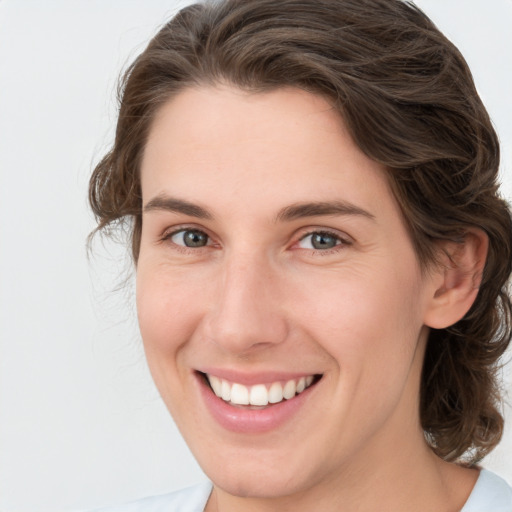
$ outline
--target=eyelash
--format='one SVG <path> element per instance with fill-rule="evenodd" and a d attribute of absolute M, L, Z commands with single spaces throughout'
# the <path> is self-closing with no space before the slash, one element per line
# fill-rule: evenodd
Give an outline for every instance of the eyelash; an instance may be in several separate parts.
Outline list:
<path fill-rule="evenodd" d="M 208 243 L 213 239 L 207 232 L 202 229 L 197 228 L 192 226 L 180 226 L 175 228 L 171 231 L 166 231 L 161 237 L 159 241 L 162 243 L 170 243 L 177 250 L 185 254 L 197 254 L 198 250 L 205 249 L 203 248 L 211 247 L 212 244 Z M 188 232 L 194 232 L 205 235 L 208 240 L 206 245 L 194 248 L 184 245 L 182 245 L 172 242 L 172 238 L 176 235 L 180 233 L 185 233 Z"/>
<path fill-rule="evenodd" d="M 307 238 L 313 235 L 318 235 L 330 237 L 335 239 L 337 243 L 334 247 L 327 249 L 308 249 L 300 248 L 298 249 L 306 250 L 311 252 L 315 255 L 325 256 L 333 254 L 338 252 L 351 245 L 352 241 L 347 238 L 349 237 L 343 237 L 337 232 L 324 229 L 313 229 L 300 236 L 299 240 L 293 245 L 298 244 Z"/>
<path fill-rule="evenodd" d="M 180 226 L 170 231 L 164 233 L 160 239 L 162 243 L 168 242 L 172 244 L 175 249 L 186 254 L 197 254 L 198 251 L 212 246 L 211 242 L 212 238 L 205 230 L 190 226 Z M 316 255 L 326 256 L 342 250 L 348 246 L 352 245 L 352 241 L 346 237 L 342 237 L 339 233 L 322 228 L 324 229 L 312 229 L 301 235 L 292 247 L 297 245 L 308 237 L 315 235 L 319 235 L 334 238 L 337 242 L 334 247 L 326 249 L 304 248 L 298 247 L 297 250 L 304 250 Z M 192 247 L 182 245 L 172 242 L 172 238 L 177 234 L 186 232 L 194 232 L 205 235 L 208 240 L 206 246 Z"/>

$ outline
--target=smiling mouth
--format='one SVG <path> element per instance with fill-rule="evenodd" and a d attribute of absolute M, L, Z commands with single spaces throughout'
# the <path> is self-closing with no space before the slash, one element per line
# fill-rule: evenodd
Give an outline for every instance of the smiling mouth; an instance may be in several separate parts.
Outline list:
<path fill-rule="evenodd" d="M 238 407 L 242 407 L 259 408 L 280 403 L 285 400 L 289 400 L 302 393 L 307 389 L 314 385 L 321 379 L 322 375 L 317 374 L 302 377 L 285 381 L 280 381 L 264 384 L 258 384 L 250 386 L 246 386 L 242 384 L 225 380 L 210 374 L 202 373 L 203 377 L 215 395 L 231 405 Z"/>

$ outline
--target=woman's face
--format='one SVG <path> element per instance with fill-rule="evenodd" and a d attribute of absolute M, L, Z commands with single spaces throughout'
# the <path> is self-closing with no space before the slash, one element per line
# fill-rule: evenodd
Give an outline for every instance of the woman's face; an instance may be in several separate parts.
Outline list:
<path fill-rule="evenodd" d="M 159 391 L 199 463 L 216 485 L 238 496 L 284 496 L 321 486 L 349 474 L 405 456 L 424 443 L 418 416 L 419 379 L 427 330 L 423 323 L 434 290 L 432 282 L 422 274 L 400 212 L 387 183 L 384 168 L 364 155 L 352 141 L 338 115 L 323 98 L 293 88 L 253 94 L 227 87 L 186 89 L 161 108 L 152 126 L 142 164 L 143 228 L 137 271 L 137 298 L 140 327 L 149 365 Z"/>

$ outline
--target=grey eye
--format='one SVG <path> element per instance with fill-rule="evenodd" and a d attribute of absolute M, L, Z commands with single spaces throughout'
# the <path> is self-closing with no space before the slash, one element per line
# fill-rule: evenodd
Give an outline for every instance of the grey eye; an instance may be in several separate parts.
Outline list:
<path fill-rule="evenodd" d="M 208 235 L 201 231 L 197 230 L 184 229 L 173 234 L 170 240 L 177 245 L 193 248 L 199 248 L 208 245 L 209 238 Z"/>
<path fill-rule="evenodd" d="M 336 236 L 330 233 L 324 232 L 315 232 L 307 235 L 299 241 L 299 246 L 302 248 L 307 249 L 324 250 L 333 248 L 341 243 L 341 240 Z"/>

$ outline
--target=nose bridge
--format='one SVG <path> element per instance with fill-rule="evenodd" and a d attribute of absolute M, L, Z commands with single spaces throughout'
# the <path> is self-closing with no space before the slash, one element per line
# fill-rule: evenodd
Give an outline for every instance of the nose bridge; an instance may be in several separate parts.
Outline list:
<path fill-rule="evenodd" d="M 249 251 L 243 251 L 226 256 L 218 281 L 216 301 L 211 312 L 209 327 L 209 334 L 215 343 L 221 346 L 226 350 L 236 353 L 243 353 L 264 345 L 280 343 L 287 337 L 287 323 L 279 305 L 278 291 L 279 287 L 277 271 L 265 256 Z"/>

